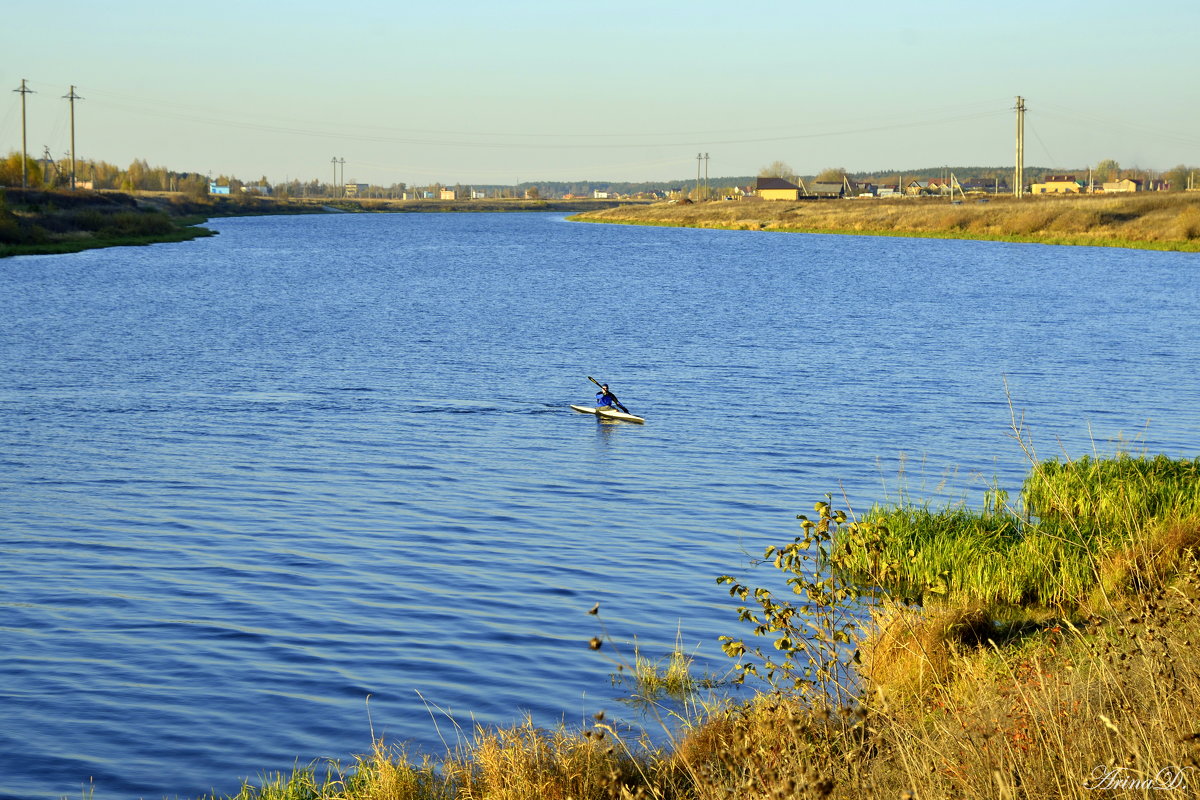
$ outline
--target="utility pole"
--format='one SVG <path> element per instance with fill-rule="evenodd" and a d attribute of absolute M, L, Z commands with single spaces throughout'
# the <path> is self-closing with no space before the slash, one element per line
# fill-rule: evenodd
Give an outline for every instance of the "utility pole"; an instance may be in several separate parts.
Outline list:
<path fill-rule="evenodd" d="M 1026 108 L 1022 97 L 1016 96 L 1016 160 L 1014 178 L 1014 196 L 1018 198 L 1023 197 L 1024 141 L 1024 115 Z"/>
<path fill-rule="evenodd" d="M 344 197 L 345 195 L 344 168 L 345 159 L 341 157 L 338 162 L 341 167 L 341 178 L 339 196 Z"/>
<path fill-rule="evenodd" d="M 56 175 L 61 174 L 58 169 L 50 153 L 49 147 L 44 145 L 44 151 L 42 160 L 43 168 L 43 185 L 52 187 L 53 183 L 49 180 L 52 168 Z"/>
<path fill-rule="evenodd" d="M 696 188 L 695 193 L 698 200 L 700 195 L 700 185 L 701 163 L 703 157 L 703 153 L 697 153 L 697 171 Z"/>
<path fill-rule="evenodd" d="M 704 154 L 704 198 L 707 202 L 709 198 L 709 174 L 708 169 L 709 155 L 706 151 Z"/>
<path fill-rule="evenodd" d="M 21 88 L 12 90 L 21 94 L 22 145 L 22 189 L 28 188 L 28 163 L 26 129 L 26 95 L 34 92 L 26 87 L 26 79 L 22 79 Z"/>
<path fill-rule="evenodd" d="M 70 186 L 71 190 L 76 190 L 76 166 L 74 102 L 77 100 L 85 99 L 76 94 L 74 85 L 71 85 L 69 94 L 62 97 L 69 100 L 70 108 L 70 124 L 71 128 L 70 141 L 71 146 L 70 157 Z"/>
<path fill-rule="evenodd" d="M 331 158 L 331 163 L 333 166 L 333 176 L 330 188 L 330 197 L 336 197 L 337 175 L 337 166 L 338 160 L 336 156 Z"/>

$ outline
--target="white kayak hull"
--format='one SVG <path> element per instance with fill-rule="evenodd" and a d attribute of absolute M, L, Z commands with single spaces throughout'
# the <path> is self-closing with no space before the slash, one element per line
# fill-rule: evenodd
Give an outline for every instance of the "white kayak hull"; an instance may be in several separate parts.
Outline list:
<path fill-rule="evenodd" d="M 614 410 L 603 409 L 586 406 L 571 405 L 571 408 L 577 412 L 593 414 L 603 420 L 633 422 L 633 423 L 644 424 L 644 418 Z"/>

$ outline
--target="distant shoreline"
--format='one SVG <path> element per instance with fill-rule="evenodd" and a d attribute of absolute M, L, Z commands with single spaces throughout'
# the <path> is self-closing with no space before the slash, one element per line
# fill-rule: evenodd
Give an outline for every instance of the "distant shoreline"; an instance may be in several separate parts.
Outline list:
<path fill-rule="evenodd" d="M 570 218 L 575 221 L 657 226 L 802 233 L 939 238 L 1065 245 L 1078 245 L 1189 252 L 1200 252 L 1200 192 L 1055 197 L 1041 196 L 1018 199 L 1005 197 L 973 198 L 954 204 L 945 199 L 837 200 L 802 202 L 751 200 L 678 204 L 662 203 L 637 207 L 628 206 L 580 214 Z"/>
<path fill-rule="evenodd" d="M 186 241 L 217 233 L 201 226 L 209 219 L 253 215 L 348 213 L 430 213 L 567 212 L 573 221 L 656 226 L 799 233 L 939 238 L 1192 252 L 1200 252 L 1200 192 L 1022 198 L 997 197 L 971 198 L 955 204 L 944 199 L 836 200 L 801 202 L 746 200 L 679 204 L 577 199 L 407 200 L 360 198 L 269 198 L 256 196 L 191 198 L 177 193 L 78 192 L 0 189 L 0 257 L 67 253 L 96 248 Z"/>
<path fill-rule="evenodd" d="M 187 241 L 217 234 L 201 225 L 210 219 L 238 216 L 341 213 L 588 212 L 618 206 L 619 200 L 574 200 L 499 199 L 487 200 L 406 200 L 359 198 L 272 198 L 253 195 L 194 198 L 179 193 L 161 192 L 124 193 L 114 192 L 29 190 L 12 188 L 0 190 L 0 257 L 73 253 L 89 249 Z"/>

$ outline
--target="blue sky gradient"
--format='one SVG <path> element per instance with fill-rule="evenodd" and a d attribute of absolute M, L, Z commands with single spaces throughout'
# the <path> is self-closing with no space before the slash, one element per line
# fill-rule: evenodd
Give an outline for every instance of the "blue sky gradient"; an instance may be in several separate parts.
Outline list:
<path fill-rule="evenodd" d="M 1026 97 L 1026 164 L 1077 169 L 1107 158 L 1155 170 L 1200 163 L 1200 3 L 1057 0 L 987 4 L 968 2 L 604 2 L 426 2 L 227 0 L 201 3 L 51 1 L 5 12 L 0 61 L 0 150 L 20 150 L 20 81 L 27 78 L 29 151 L 64 156 L 69 150 L 68 88 L 75 84 L 77 155 L 126 165 L 136 157 L 174 169 L 273 180 L 331 178 L 330 158 L 345 158 L 345 179 L 370 182 L 510 184 L 527 180 L 668 180 L 695 177 L 697 152 L 709 153 L 709 175 L 749 175 L 778 159 L 807 174 L 829 167 L 901 171 L 944 164 L 1008 166 L 1014 161 L 1015 96 Z"/>

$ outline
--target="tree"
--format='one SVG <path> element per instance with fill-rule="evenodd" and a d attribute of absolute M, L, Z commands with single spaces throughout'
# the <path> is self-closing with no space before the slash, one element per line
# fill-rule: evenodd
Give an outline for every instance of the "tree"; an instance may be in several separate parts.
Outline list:
<path fill-rule="evenodd" d="M 838 183 L 842 183 L 846 175 L 846 171 L 844 167 L 839 167 L 835 168 L 827 168 L 821 171 L 814 179 L 815 182 Z"/>
<path fill-rule="evenodd" d="M 768 177 L 781 178 L 793 182 L 796 180 L 796 172 L 785 162 L 777 160 L 759 170 L 758 177 Z"/>
<path fill-rule="evenodd" d="M 1191 171 L 1187 166 L 1181 164 L 1164 173 L 1163 178 L 1169 185 L 1169 190 L 1173 192 L 1187 190 L 1189 175 Z"/>
<path fill-rule="evenodd" d="M 1099 162 L 1093 170 L 1094 176 L 1094 180 L 1099 183 L 1114 181 L 1118 179 L 1121 168 L 1118 162 L 1112 159 L 1106 159 Z"/>
<path fill-rule="evenodd" d="M 0 164 L 0 185 L 21 186 L 22 180 L 22 155 L 14 150 Z M 42 181 L 42 168 L 40 163 L 30 157 L 25 159 L 28 181 L 31 188 Z"/>

